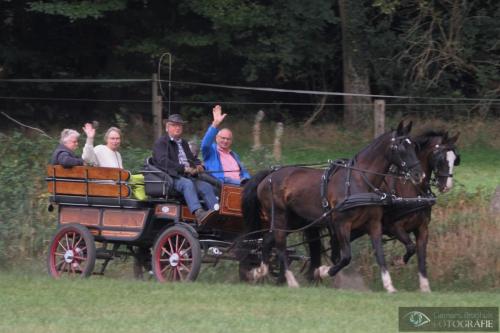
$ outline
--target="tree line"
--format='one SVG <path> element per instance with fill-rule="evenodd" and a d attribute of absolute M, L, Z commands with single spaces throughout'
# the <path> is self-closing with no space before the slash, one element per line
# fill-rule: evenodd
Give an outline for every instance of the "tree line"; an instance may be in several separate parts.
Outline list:
<path fill-rule="evenodd" d="M 157 71 L 160 57 L 168 52 L 171 56 L 171 73 L 173 80 L 291 89 L 344 92 L 367 95 L 371 94 L 427 97 L 413 104 L 431 103 L 433 97 L 493 99 L 470 103 L 468 110 L 483 116 L 499 116 L 500 67 L 500 2 L 493 0 L 366 0 L 362 1 L 292 0 L 111 0 L 89 1 L 47 0 L 40 1 L 0 0 L 4 9 L 0 13 L 0 79 L 23 78 L 147 78 Z M 257 94 L 251 92 L 185 85 L 173 88 L 172 100 L 187 101 L 234 101 L 233 113 L 244 113 L 248 107 L 241 103 L 257 101 L 271 105 L 283 116 L 312 121 L 332 114 L 342 119 L 347 126 L 366 126 L 372 105 L 371 97 L 279 94 L 275 93 Z M 151 94 L 149 85 L 114 84 L 109 86 L 83 85 L 68 86 L 63 84 L 18 84 L 0 81 L 0 88 L 4 96 L 48 96 L 108 98 L 143 98 Z M 49 117 L 56 118 L 61 109 L 75 107 L 70 104 L 41 103 L 30 100 L 3 100 L 3 109 L 33 117 L 42 109 Z M 203 104 L 180 104 L 174 109 L 194 118 L 209 108 Z M 97 110 L 117 109 L 116 105 L 84 104 L 79 105 L 78 115 L 90 115 Z M 444 117 L 452 116 L 458 102 L 449 103 L 440 109 Z M 162 61 L 159 68 L 164 80 L 169 69 L 168 61 Z M 399 100 L 408 104 L 406 110 L 415 110 L 411 99 Z"/>

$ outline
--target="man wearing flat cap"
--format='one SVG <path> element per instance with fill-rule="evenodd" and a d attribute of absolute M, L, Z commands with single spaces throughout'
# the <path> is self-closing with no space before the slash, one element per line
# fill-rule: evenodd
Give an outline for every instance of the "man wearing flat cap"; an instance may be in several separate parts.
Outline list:
<path fill-rule="evenodd" d="M 202 223 L 209 216 L 215 213 L 219 208 L 219 204 L 214 192 L 214 188 L 208 183 L 195 178 L 196 175 L 204 171 L 201 161 L 193 155 L 189 147 L 188 142 L 182 139 L 183 125 L 186 123 L 179 114 L 173 114 L 168 117 L 166 124 L 166 134 L 158 139 L 153 146 L 153 164 L 157 167 L 168 173 L 173 179 L 173 186 L 176 191 L 182 193 L 190 210 L 196 217 L 198 223 Z M 205 210 L 200 203 L 199 196 L 203 199 L 205 206 Z"/>

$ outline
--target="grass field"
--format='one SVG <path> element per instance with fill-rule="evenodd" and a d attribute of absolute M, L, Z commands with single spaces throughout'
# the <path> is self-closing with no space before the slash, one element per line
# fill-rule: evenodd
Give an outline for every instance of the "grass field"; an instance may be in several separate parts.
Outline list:
<path fill-rule="evenodd" d="M 398 332 L 398 306 L 498 306 L 500 302 L 500 293 L 437 293 L 427 294 L 402 292 L 391 295 L 380 292 L 353 292 L 321 287 L 293 289 L 269 286 L 251 286 L 240 284 L 193 283 L 189 284 L 160 284 L 152 281 L 144 282 L 96 277 L 84 280 L 53 280 L 45 276 L 4 273 L 0 275 L 0 332 L 67 332 L 274 332 Z"/>
<path fill-rule="evenodd" d="M 204 264 L 197 282 L 189 284 L 159 284 L 152 280 L 142 282 L 131 279 L 131 263 L 113 263 L 106 277 L 94 276 L 86 280 L 69 280 L 55 281 L 46 276 L 43 263 L 48 242 L 55 226 L 55 216 L 46 213 L 46 197 L 36 197 L 37 202 L 19 205 L 18 211 L 27 215 L 17 214 L 6 224 L 0 224 L 0 245 L 14 236 L 19 236 L 8 249 L 9 266 L 0 262 L 0 267 L 19 267 L 9 272 L 0 272 L 0 332 L 243 332 L 397 332 L 397 315 L 399 306 L 500 306 L 498 242 L 500 236 L 499 219 L 489 215 L 489 201 L 494 190 L 500 183 L 500 140 L 496 134 L 494 144 L 459 145 L 462 163 L 455 171 L 455 188 L 452 193 L 440 195 L 433 216 L 428 257 L 432 294 L 403 291 L 391 296 L 382 291 L 378 267 L 374 262 L 368 241 L 354 245 L 355 259 L 364 260 L 359 262 L 367 287 L 377 292 L 358 292 L 333 289 L 325 284 L 317 287 L 309 286 L 295 290 L 268 284 L 254 286 L 238 283 L 237 272 L 232 263 L 223 263 L 216 268 Z M 283 139 L 283 164 L 312 163 L 343 157 L 352 157 L 365 143 L 352 133 L 335 131 L 334 127 L 317 128 L 314 133 L 296 133 Z M 403 290 L 417 290 L 416 259 L 412 258 L 410 266 L 399 269 L 390 268 L 396 288 Z M 235 147 L 247 165 L 260 168 L 273 164 L 272 159 L 260 152 L 254 156 L 250 152 L 251 142 L 247 139 Z M 123 148 L 123 155 L 128 168 L 139 170 L 144 157 L 150 154 L 149 148 Z M 6 210 L 0 213 L 0 219 L 8 217 L 13 208 L 11 195 L 6 195 L 4 202 Z M 400 244 L 390 243 L 385 246 L 388 261 L 392 252 L 399 254 L 403 250 Z M 462 131 L 464 138 L 483 132 L 482 127 L 469 133 Z M 484 131 L 486 138 L 493 137 L 494 130 Z M 265 146 L 267 155 L 273 150 L 269 146 Z M 22 180 L 29 176 L 20 174 L 18 182 Z M 272 138 L 264 137 L 263 142 L 272 142 Z M 18 161 L 7 156 L 4 161 Z M 6 184 L 1 188 L 6 189 L 14 187 Z M 26 270 L 18 264 L 32 267 Z"/>

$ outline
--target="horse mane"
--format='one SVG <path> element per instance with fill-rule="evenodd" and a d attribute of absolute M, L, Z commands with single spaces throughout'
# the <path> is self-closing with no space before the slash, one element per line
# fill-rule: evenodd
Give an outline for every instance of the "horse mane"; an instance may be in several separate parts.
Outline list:
<path fill-rule="evenodd" d="M 379 144 L 380 141 L 384 140 L 387 135 L 392 134 L 392 133 L 397 130 L 391 128 L 391 130 L 384 133 L 383 133 L 376 138 L 368 144 L 366 145 L 359 151 L 355 154 L 354 159 L 356 160 L 358 156 L 370 148 L 375 146 Z"/>
<path fill-rule="evenodd" d="M 446 135 L 446 131 L 442 130 L 437 130 L 429 129 L 427 130 L 426 130 L 421 134 L 413 138 L 413 139 L 416 144 L 416 153 L 420 152 L 423 148 L 427 146 L 432 138 L 437 137 L 443 137 Z"/>

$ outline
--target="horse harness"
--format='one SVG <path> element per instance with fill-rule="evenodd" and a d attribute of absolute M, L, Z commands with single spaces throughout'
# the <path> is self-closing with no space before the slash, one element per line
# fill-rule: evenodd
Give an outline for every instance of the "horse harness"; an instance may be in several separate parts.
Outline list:
<path fill-rule="evenodd" d="M 365 206 L 390 206 L 394 205 L 403 206 L 412 206 L 417 208 L 412 212 L 435 204 L 436 199 L 430 190 L 431 196 L 412 198 L 404 198 L 384 192 L 372 184 L 367 178 L 366 173 L 378 174 L 384 176 L 401 177 L 401 173 L 406 180 L 408 177 L 408 172 L 401 171 L 400 174 L 393 171 L 386 174 L 361 169 L 354 166 L 356 156 L 352 159 L 340 159 L 333 161 L 328 161 L 329 166 L 325 170 L 321 179 L 320 191 L 322 208 L 324 212 L 321 216 L 307 225 L 301 228 L 293 230 L 280 230 L 288 232 L 296 232 L 301 231 L 313 226 L 328 217 L 331 222 L 331 214 L 335 211 L 345 211 L 356 207 Z M 327 195 L 328 183 L 330 179 L 340 168 L 347 168 L 347 175 L 345 183 L 345 199 L 331 208 Z M 360 172 L 365 183 L 371 188 L 373 192 L 359 193 L 351 194 L 350 186 L 351 182 L 352 170 Z M 275 212 L 274 200 L 271 200 L 271 224 L 268 232 L 276 231 L 274 223 L 274 210 Z M 397 149 L 397 145 L 396 140 L 408 139 L 405 137 L 392 137 L 391 151 Z M 414 167 L 414 165 L 407 166 L 403 161 L 400 167 L 407 171 Z M 271 193 L 273 192 L 272 179 L 270 176 L 268 182 Z M 281 166 L 271 168 L 275 171 L 281 168 Z M 330 233 L 334 231 L 330 229 L 332 223 L 328 223 Z M 391 164 L 391 170 L 393 166 L 397 169 L 401 168 Z"/>

